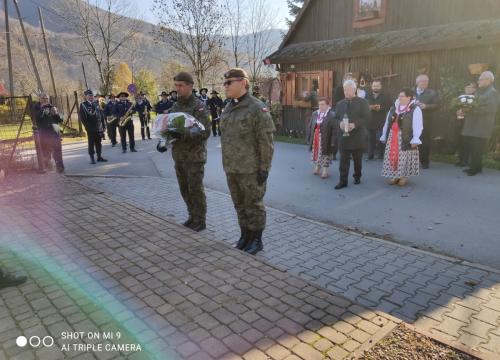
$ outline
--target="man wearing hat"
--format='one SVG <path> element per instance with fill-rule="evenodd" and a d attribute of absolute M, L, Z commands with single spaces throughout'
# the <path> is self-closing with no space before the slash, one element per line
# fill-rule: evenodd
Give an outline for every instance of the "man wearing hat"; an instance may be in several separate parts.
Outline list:
<path fill-rule="evenodd" d="M 207 102 L 209 99 L 207 95 L 208 93 L 208 89 L 206 88 L 201 88 L 200 90 L 200 94 L 199 98 L 206 106 L 207 104 Z"/>
<path fill-rule="evenodd" d="M 157 103 L 155 105 L 155 112 L 158 114 L 163 114 L 167 113 L 170 108 L 173 104 L 168 98 L 169 94 L 168 95 L 166 91 L 162 91 L 160 97 L 161 95 L 161 100 Z"/>
<path fill-rule="evenodd" d="M 177 102 L 177 98 L 178 94 L 177 91 L 173 90 L 169 93 L 170 97 L 170 101 L 173 103 Z"/>
<path fill-rule="evenodd" d="M 135 148 L 134 127 L 133 120 L 131 120 L 124 126 L 120 126 L 119 129 L 120 136 L 122 148 L 122 153 L 126 153 L 127 147 L 126 137 L 128 132 L 130 147 L 130 152 L 138 152 Z M 114 107 L 114 116 L 120 119 L 126 115 L 129 110 L 133 106 L 131 102 L 127 99 L 129 95 L 127 92 L 120 92 L 117 96 L 119 100 Z"/>
<path fill-rule="evenodd" d="M 208 112 L 205 104 L 194 95 L 192 90 L 194 82 L 191 74 L 184 72 L 180 72 L 174 78 L 175 87 L 178 94 L 177 102 L 171 107 L 170 112 L 184 112 L 193 116 L 204 125 L 205 130 L 196 134 L 187 134 L 180 137 L 172 144 L 172 156 L 175 163 L 175 169 L 181 194 L 187 206 L 189 216 L 184 225 L 196 231 L 200 231 L 206 228 L 206 199 L 203 186 L 204 168 L 207 158 L 207 152 L 206 141 L 210 134 Z"/>
<path fill-rule="evenodd" d="M 275 127 L 269 111 L 262 102 L 248 93 L 249 85 L 248 75 L 243 69 L 233 68 L 224 74 L 224 85 L 226 97 L 232 99 L 222 113 L 220 121 L 223 167 L 226 174 L 228 185 L 237 214 L 241 231 L 241 235 L 236 245 L 237 248 L 251 254 L 255 254 L 263 249 L 262 235 L 266 221 L 266 214 L 263 200 L 266 189 L 267 178 L 270 170 L 273 153 L 273 134 Z"/>
<path fill-rule="evenodd" d="M 86 90 L 84 93 L 86 100 L 80 104 L 79 110 L 81 119 L 86 131 L 88 140 L 88 151 L 90 158 L 91 164 L 96 164 L 94 155 L 97 154 L 97 162 L 106 162 L 107 160 L 102 157 L 102 146 L 101 142 L 104 131 L 102 120 L 102 115 L 98 103 L 94 101 L 94 96 L 92 90 Z"/>
<path fill-rule="evenodd" d="M 145 96 L 145 93 L 141 91 L 136 98 L 136 102 L 134 106 L 134 112 L 138 112 L 141 125 L 141 134 L 142 140 L 145 140 L 146 134 L 148 139 L 151 139 L 149 125 L 150 114 L 149 113 L 152 109 L 151 105 Z"/>
<path fill-rule="evenodd" d="M 211 97 L 207 102 L 207 106 L 209 107 L 211 115 L 212 127 L 212 132 L 214 137 L 217 136 L 217 130 L 219 122 L 219 118 L 221 113 L 224 106 L 222 99 L 218 96 L 218 92 L 214 90 L 213 89 L 211 93 Z M 219 137 L 221 135 L 220 131 L 220 127 L 218 130 Z"/>
<path fill-rule="evenodd" d="M 104 114 L 107 120 L 107 124 L 106 125 L 108 136 L 111 142 L 113 148 L 114 147 L 115 147 L 117 142 L 116 137 L 117 121 L 111 121 L 111 118 L 113 118 L 113 109 L 115 105 L 116 101 L 116 98 L 114 94 L 110 94 L 108 97 L 108 100 L 105 106 L 104 110 Z"/>

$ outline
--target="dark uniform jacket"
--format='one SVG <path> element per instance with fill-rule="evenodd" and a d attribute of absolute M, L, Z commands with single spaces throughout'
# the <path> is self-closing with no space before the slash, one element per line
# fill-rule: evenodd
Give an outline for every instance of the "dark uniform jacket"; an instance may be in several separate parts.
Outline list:
<path fill-rule="evenodd" d="M 111 101 L 109 101 L 105 106 L 104 110 L 104 114 L 106 117 L 114 115 L 113 114 L 113 109 L 115 102 Z"/>
<path fill-rule="evenodd" d="M 61 124 L 63 121 L 59 114 L 54 115 L 50 113 L 50 109 L 54 106 L 51 104 L 47 104 L 42 107 L 40 103 L 35 103 L 34 108 L 37 129 L 42 132 L 47 133 L 51 133 L 56 134 L 53 128 L 52 124 Z"/>
<path fill-rule="evenodd" d="M 212 118 L 212 119 L 216 119 L 220 114 L 224 106 L 224 103 L 222 99 L 217 96 L 213 98 L 210 98 L 207 102 L 207 106 L 209 107 Z"/>
<path fill-rule="evenodd" d="M 156 104 L 155 105 L 155 112 L 158 114 L 162 114 L 173 106 L 174 102 L 168 100 L 164 102 L 162 101 L 161 101 Z"/>
<path fill-rule="evenodd" d="M 172 156 L 175 162 L 200 163 L 205 163 L 207 159 L 206 141 L 209 137 L 211 132 L 211 125 L 209 120 L 208 111 L 203 102 L 193 95 L 188 96 L 190 97 L 184 98 L 178 97 L 177 102 L 170 108 L 169 113 L 182 112 L 189 114 L 193 116 L 204 125 L 205 129 L 202 134 L 194 137 L 184 136 L 173 143 L 172 148 Z"/>
<path fill-rule="evenodd" d="M 351 100 L 344 99 L 339 102 L 336 107 L 335 114 L 336 123 L 333 125 L 338 127 L 346 112 L 349 119 L 349 123 L 353 123 L 355 127 L 349 134 L 351 136 L 339 136 L 340 140 L 340 150 L 359 150 L 364 148 L 365 144 L 365 124 L 369 122 L 371 116 L 368 101 L 364 99 L 354 96 Z M 330 131 L 334 131 L 329 125 L 326 136 L 331 137 Z"/>
<path fill-rule="evenodd" d="M 138 113 L 140 118 L 142 119 L 145 117 L 145 113 L 151 111 L 152 109 L 152 107 L 150 103 L 147 99 L 145 99 L 140 102 L 141 103 L 137 102 L 135 103 L 134 108 L 134 112 L 136 112 Z"/>
<path fill-rule="evenodd" d="M 120 118 L 121 117 L 125 115 L 128 110 L 132 105 L 132 103 L 128 100 L 127 100 L 123 102 L 121 101 L 117 101 L 114 106 L 113 109 L 113 116 Z"/>
<path fill-rule="evenodd" d="M 102 125 L 102 121 L 101 116 L 99 112 L 98 106 L 96 103 L 92 103 L 85 101 L 80 104 L 79 113 L 80 111 L 81 120 L 86 129 L 87 133 L 94 133 L 103 131 Z"/>
<path fill-rule="evenodd" d="M 273 133 L 275 129 L 274 123 L 267 107 L 258 99 L 248 94 L 240 98 L 232 101 L 227 105 L 222 113 L 220 121 L 222 155 L 224 172 L 234 174 L 251 174 L 260 171 L 265 171 L 269 172 L 274 151 L 273 142 Z"/>
<path fill-rule="evenodd" d="M 387 113 L 391 106 L 392 102 L 388 95 L 383 92 L 379 93 L 376 98 L 373 93 L 369 91 L 367 98 L 369 105 L 380 105 L 380 111 L 371 110 L 371 118 L 366 125 L 367 129 L 375 130 L 382 129 L 384 125 L 386 119 Z"/>

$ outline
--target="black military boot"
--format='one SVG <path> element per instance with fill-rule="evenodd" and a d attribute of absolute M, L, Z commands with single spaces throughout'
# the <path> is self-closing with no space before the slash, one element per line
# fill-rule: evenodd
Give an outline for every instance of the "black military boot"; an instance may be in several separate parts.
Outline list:
<path fill-rule="evenodd" d="M 258 252 L 262 250 L 263 250 L 263 246 L 262 237 L 263 230 L 252 231 L 253 235 L 253 239 L 245 249 L 244 251 L 252 255 L 254 255 Z"/>
<path fill-rule="evenodd" d="M 146 134 L 148 139 L 150 140 L 151 138 L 150 129 L 148 125 L 146 128 Z"/>
<path fill-rule="evenodd" d="M 183 226 L 190 227 L 190 226 L 193 222 L 193 219 L 191 215 L 190 215 L 186 221 L 182 224 Z"/>
<path fill-rule="evenodd" d="M 97 161 L 100 162 L 107 162 L 108 160 L 102 157 L 101 154 L 97 154 Z"/>
<path fill-rule="evenodd" d="M 13 286 L 17 286 L 22 284 L 27 281 L 27 277 L 14 274 L 7 273 L 3 272 L 0 268 L 0 289 Z"/>
<path fill-rule="evenodd" d="M 94 156 L 95 155 L 90 155 L 91 164 L 96 164 L 96 162 Z"/>
<path fill-rule="evenodd" d="M 206 229 L 206 224 L 204 220 L 193 220 L 193 222 L 189 225 L 189 229 L 190 228 L 195 231 L 198 232 L 203 230 Z"/>
<path fill-rule="evenodd" d="M 241 250 L 245 249 L 248 244 L 251 234 L 250 230 L 244 227 L 241 227 L 241 234 L 239 239 L 235 247 L 237 249 Z"/>

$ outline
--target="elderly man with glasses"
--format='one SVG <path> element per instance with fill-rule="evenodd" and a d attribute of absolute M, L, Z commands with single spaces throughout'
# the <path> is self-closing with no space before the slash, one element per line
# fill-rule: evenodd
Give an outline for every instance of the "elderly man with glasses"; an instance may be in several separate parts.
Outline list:
<path fill-rule="evenodd" d="M 467 175 L 472 176 L 476 175 L 482 172 L 482 157 L 487 143 L 493 132 L 495 125 L 495 119 L 499 101 L 499 94 L 494 85 L 495 75 L 490 71 L 485 71 L 480 76 L 478 80 L 478 89 L 476 95 L 478 107 L 470 110 L 465 116 L 465 120 L 462 133 L 465 138 L 465 145 L 470 156 L 470 168 L 463 170 Z"/>
<path fill-rule="evenodd" d="M 60 130 L 60 124 L 62 124 L 63 120 L 59 114 L 58 109 L 50 103 L 48 95 L 44 93 L 39 95 L 39 102 L 34 105 L 35 125 L 38 132 L 44 165 L 48 169 L 52 169 L 51 157 L 53 158 L 56 165 L 56 169 L 58 173 L 64 173 L 64 166 L 62 156 L 62 150 Z"/>
<path fill-rule="evenodd" d="M 267 179 L 271 166 L 273 154 L 273 134 L 275 127 L 269 111 L 264 103 L 248 93 L 249 87 L 248 75 L 243 69 L 233 68 L 224 74 L 224 85 L 226 97 L 231 100 L 222 113 L 220 122 L 223 165 L 231 195 L 236 211 L 241 231 L 241 235 L 236 245 L 237 248 L 253 255 L 263 249 L 262 235 L 266 222 L 266 214 L 263 199 L 265 194 Z"/>

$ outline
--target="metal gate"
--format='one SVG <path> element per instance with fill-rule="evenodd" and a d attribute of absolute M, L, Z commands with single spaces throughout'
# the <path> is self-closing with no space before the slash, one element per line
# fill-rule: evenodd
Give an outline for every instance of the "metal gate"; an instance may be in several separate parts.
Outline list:
<path fill-rule="evenodd" d="M 26 170 L 39 168 L 41 158 L 41 154 L 36 137 L 34 133 L 31 110 L 32 108 L 32 101 L 30 96 L 15 96 L 13 97 L 0 97 L 0 168 L 5 172 L 12 170 Z"/>

